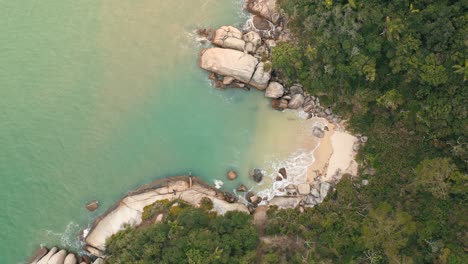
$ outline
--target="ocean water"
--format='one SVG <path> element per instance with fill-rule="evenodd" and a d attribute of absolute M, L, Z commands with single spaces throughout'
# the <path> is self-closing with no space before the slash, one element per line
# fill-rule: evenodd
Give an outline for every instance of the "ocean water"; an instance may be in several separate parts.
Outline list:
<path fill-rule="evenodd" d="M 79 250 L 81 246 L 78 239 L 79 231 L 85 228 L 120 197 L 137 186 L 167 176 L 193 173 L 210 183 L 222 179 L 225 189 L 233 189 L 241 182 L 256 189 L 270 188 L 268 179 L 258 186 L 248 179 L 248 171 L 256 167 L 266 170 L 268 176 L 274 177 L 278 166 L 286 164 L 293 166 L 297 154 L 309 153 L 314 142 L 306 137 L 311 131 L 295 112 L 280 113 L 271 110 L 261 91 L 215 90 L 207 79 L 207 74 L 198 68 L 197 59 L 200 45 L 193 31 L 199 27 L 215 27 L 227 24 L 241 26 L 246 17 L 240 0 L 197 0 L 183 1 L 161 0 L 120 1 L 70 0 L 0 0 L 0 263 L 21 263 L 41 244 Z M 98 199 L 102 207 L 92 214 L 83 207 L 92 199 Z M 233 168 L 241 175 L 236 181 L 227 183 L 225 173 Z M 301 162 L 314 162 L 310 155 Z"/>

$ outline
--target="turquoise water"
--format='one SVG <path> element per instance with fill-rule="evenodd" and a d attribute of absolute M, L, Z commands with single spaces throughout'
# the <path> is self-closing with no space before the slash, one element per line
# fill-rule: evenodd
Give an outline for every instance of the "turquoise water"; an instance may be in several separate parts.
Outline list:
<path fill-rule="evenodd" d="M 25 260 L 40 244 L 80 249 L 77 234 L 122 195 L 141 184 L 166 176 L 184 174 L 189 171 L 212 183 L 214 179 L 224 180 L 227 169 L 236 169 L 242 175 L 237 182 L 226 183 L 225 188 L 233 188 L 241 181 L 246 182 L 248 170 L 256 166 L 263 166 L 271 149 L 256 146 L 272 144 L 278 139 L 269 135 L 262 144 L 262 135 L 258 135 L 260 120 L 284 119 L 270 109 L 261 92 L 236 90 L 219 91 L 211 87 L 206 74 L 197 67 L 197 56 L 200 48 L 192 31 L 200 26 L 240 25 L 242 18 L 241 1 L 196 0 L 184 1 L 159 0 L 121 1 L 69 0 L 34 0 L 24 1 L 0 0 L 0 198 L 2 205 L 0 212 L 0 263 L 18 263 Z M 100 200 L 101 208 L 92 214 L 83 207 L 91 199 Z"/>

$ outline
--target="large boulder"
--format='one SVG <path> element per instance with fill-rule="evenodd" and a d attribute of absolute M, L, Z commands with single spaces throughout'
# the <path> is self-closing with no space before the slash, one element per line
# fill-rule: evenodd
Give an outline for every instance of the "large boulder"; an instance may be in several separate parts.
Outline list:
<path fill-rule="evenodd" d="M 252 23 L 255 28 L 259 30 L 272 30 L 272 28 L 269 22 L 269 21 L 264 18 L 260 16 L 255 15 L 252 20 Z"/>
<path fill-rule="evenodd" d="M 267 88 L 266 87 L 265 97 L 269 98 L 273 98 L 275 99 L 283 96 L 284 92 L 284 88 L 280 83 L 276 82 L 270 82 Z"/>
<path fill-rule="evenodd" d="M 63 264 L 67 255 L 67 251 L 63 249 L 57 253 L 53 255 L 47 263 L 48 264 Z"/>
<path fill-rule="evenodd" d="M 284 168 L 280 168 L 278 172 L 279 173 L 281 174 L 284 179 L 287 179 L 287 173 L 286 168 L 282 167 Z"/>
<path fill-rule="evenodd" d="M 254 181 L 258 183 L 262 181 L 263 177 L 263 172 L 259 169 L 255 169 L 250 172 L 250 176 L 252 177 Z"/>
<path fill-rule="evenodd" d="M 272 101 L 272 107 L 273 109 L 281 111 L 287 108 L 288 106 L 288 101 L 284 99 L 275 99 L 273 100 Z"/>
<path fill-rule="evenodd" d="M 41 260 L 36 263 L 40 264 L 47 264 L 50 259 L 58 250 L 58 248 L 57 247 L 53 247 L 45 256 L 40 259 Z"/>
<path fill-rule="evenodd" d="M 279 24 L 278 23 L 280 19 L 280 15 L 276 10 L 276 0 L 246 0 L 245 6 L 248 12 L 262 17 L 270 21 L 275 24 Z"/>
<path fill-rule="evenodd" d="M 251 31 L 243 35 L 243 41 L 245 41 L 245 45 L 244 50 L 250 53 L 254 53 L 261 44 L 261 38 L 259 34 L 253 31 Z"/>
<path fill-rule="evenodd" d="M 259 62 L 255 57 L 240 51 L 230 49 L 214 48 L 210 48 L 202 51 L 199 62 L 200 67 L 208 71 L 216 73 L 225 76 L 232 76 L 237 80 L 252 86 L 263 91 L 266 88 L 270 79 L 270 72 L 265 72 L 263 62 Z"/>
<path fill-rule="evenodd" d="M 236 28 L 231 26 L 224 26 L 216 30 L 216 31 L 212 41 L 213 44 L 224 48 L 234 49 L 238 50 L 243 51 L 245 46 L 245 42 L 242 38 L 242 32 Z"/>
<path fill-rule="evenodd" d="M 304 102 L 304 96 L 301 94 L 296 94 L 294 95 L 293 95 L 291 100 L 289 101 L 288 106 L 289 109 L 296 109 L 301 108 Z"/>
<path fill-rule="evenodd" d="M 75 264 L 77 263 L 77 259 L 75 255 L 76 254 L 70 253 L 66 256 L 66 257 L 63 263 L 64 264 Z"/>

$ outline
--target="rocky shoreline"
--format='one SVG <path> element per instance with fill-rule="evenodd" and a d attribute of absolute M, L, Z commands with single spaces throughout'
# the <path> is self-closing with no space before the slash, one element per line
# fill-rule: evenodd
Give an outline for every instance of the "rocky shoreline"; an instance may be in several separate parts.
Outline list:
<path fill-rule="evenodd" d="M 302 210 L 307 207 L 312 207 L 322 202 L 328 193 L 344 174 L 357 175 L 357 165 L 353 158 L 360 145 L 367 141 L 367 137 L 355 137 L 344 130 L 345 121 L 333 113 L 332 109 L 322 106 L 318 97 L 309 94 L 301 84 L 287 85 L 272 72 L 271 53 L 278 42 L 291 40 L 285 17 L 276 8 L 276 0 L 245 0 L 245 7 L 252 15 L 242 30 L 229 26 L 223 26 L 217 29 L 199 29 L 198 34 L 210 41 L 213 46 L 200 51 L 199 66 L 209 72 L 209 77 L 216 88 L 241 88 L 249 91 L 251 87 L 265 92 L 265 98 L 271 101 L 272 108 L 281 111 L 288 109 L 304 112 L 306 119 L 316 120 L 316 124 L 309 133 L 322 141 L 314 152 L 318 161 L 309 170 L 305 178 L 295 179 L 288 175 L 288 168 L 280 168 L 274 181 L 284 183 L 276 192 L 273 198 L 269 199 L 261 194 L 248 191 L 247 187 L 241 184 L 237 189 L 246 202 L 239 202 L 237 195 L 219 190 L 192 176 L 170 177 L 142 186 L 124 197 L 104 214 L 96 219 L 92 227 L 82 239 L 85 244 L 84 249 L 90 254 L 78 257 L 72 253 L 68 253 L 64 250 L 40 248 L 28 263 L 57 263 L 61 264 L 90 263 L 100 263 L 105 257 L 105 240 L 121 230 L 124 225 L 139 226 L 142 222 L 142 215 L 144 207 L 161 200 L 182 200 L 194 206 L 200 206 L 202 199 L 209 198 L 214 204 L 213 210 L 219 214 L 234 210 L 242 211 L 254 215 L 254 219 L 263 219 L 269 206 L 281 208 L 298 208 Z M 261 182 L 264 176 L 260 169 L 253 169 L 250 178 L 255 182 Z M 228 181 L 237 178 L 236 171 L 229 171 L 227 175 Z M 163 215 L 153 221 L 162 221 Z M 97 201 L 91 207 L 97 208 Z"/>
<path fill-rule="evenodd" d="M 367 141 L 366 137 L 356 137 L 345 131 L 345 120 L 334 114 L 332 108 L 322 106 L 318 97 L 308 93 L 301 84 L 288 85 L 276 75 L 272 68 L 271 57 L 273 48 L 280 42 L 291 41 L 291 37 L 287 28 L 287 18 L 276 8 L 276 0 L 246 0 L 244 8 L 253 15 L 241 30 L 232 26 L 223 26 L 217 29 L 204 29 L 198 30 L 199 35 L 211 42 L 212 46 L 200 51 L 199 66 L 209 72 L 209 79 L 213 81 L 213 86 L 220 89 L 233 88 L 242 88 L 249 91 L 251 87 L 265 92 L 265 98 L 271 100 L 271 105 L 273 109 L 281 111 L 288 109 L 304 112 L 306 120 L 312 119 L 317 121 L 310 132 L 311 136 L 328 141 L 328 150 L 319 149 L 315 152 L 324 155 L 320 158 L 327 161 L 313 167 L 313 172 L 308 173 L 307 179 L 294 180 L 289 184 L 278 189 L 274 198 L 266 202 L 264 198 L 250 193 L 245 197 L 246 201 L 256 206 L 260 203 L 265 204 L 276 205 L 281 208 L 304 207 L 310 207 L 322 202 L 328 192 L 340 179 L 345 173 L 353 176 L 357 174 L 357 166 L 354 157 L 359 147 Z M 285 180 L 286 168 L 282 168 L 283 172 L 279 171 L 276 180 L 280 181 Z"/>

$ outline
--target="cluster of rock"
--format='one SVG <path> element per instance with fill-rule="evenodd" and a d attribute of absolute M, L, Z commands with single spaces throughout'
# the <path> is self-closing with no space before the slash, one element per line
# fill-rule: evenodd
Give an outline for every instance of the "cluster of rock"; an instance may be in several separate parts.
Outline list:
<path fill-rule="evenodd" d="M 284 86 L 284 85 L 277 81 L 273 81 L 269 83 L 267 89 L 266 87 L 265 97 L 273 99 L 272 102 L 272 107 L 277 110 L 292 109 L 298 109 L 302 108 L 304 112 L 308 113 L 308 118 L 317 117 L 326 118 L 329 122 L 333 123 L 337 123 L 341 121 L 341 118 L 333 114 L 331 108 L 324 107 L 320 105 L 320 99 L 304 91 L 302 84 L 294 84 L 288 88 Z"/>
<path fill-rule="evenodd" d="M 244 32 L 232 26 L 223 26 L 216 30 L 204 29 L 198 31 L 199 35 L 207 38 L 215 47 L 202 50 L 199 63 L 200 67 L 212 73 L 209 78 L 214 81 L 215 87 L 223 88 L 228 87 L 249 89 L 249 86 L 262 90 L 266 89 L 271 77 L 271 64 L 270 59 L 271 49 L 275 46 L 277 40 L 286 39 L 287 31 L 285 30 L 283 17 L 276 10 L 276 0 L 245 0 L 245 9 L 254 15 L 248 22 Z"/>
<path fill-rule="evenodd" d="M 216 30 L 199 30 L 199 34 L 208 38 L 215 47 L 201 50 L 199 63 L 200 67 L 210 72 L 209 78 L 214 81 L 214 87 L 223 88 L 227 87 L 249 89 L 253 87 L 265 91 L 265 97 L 272 99 L 272 107 L 278 110 L 302 108 L 307 114 L 308 118 L 317 117 L 327 118 L 330 122 L 337 123 L 341 121 L 339 117 L 333 114 L 332 109 L 321 106 L 319 98 L 311 95 L 304 91 L 302 85 L 296 84 L 286 88 L 281 80 L 272 75 L 271 52 L 277 41 L 284 41 L 287 30 L 285 29 L 283 16 L 276 9 L 276 0 L 247 0 L 244 7 L 255 16 L 248 21 L 245 33 L 233 26 L 223 26 Z"/>
<path fill-rule="evenodd" d="M 64 249 L 59 250 L 56 246 L 50 249 L 50 250 L 45 247 L 41 247 L 31 258 L 28 262 L 28 264 L 88 264 L 102 264 L 103 260 L 99 258 L 92 258 L 86 255 L 78 257 L 73 253 L 69 253 Z"/>

